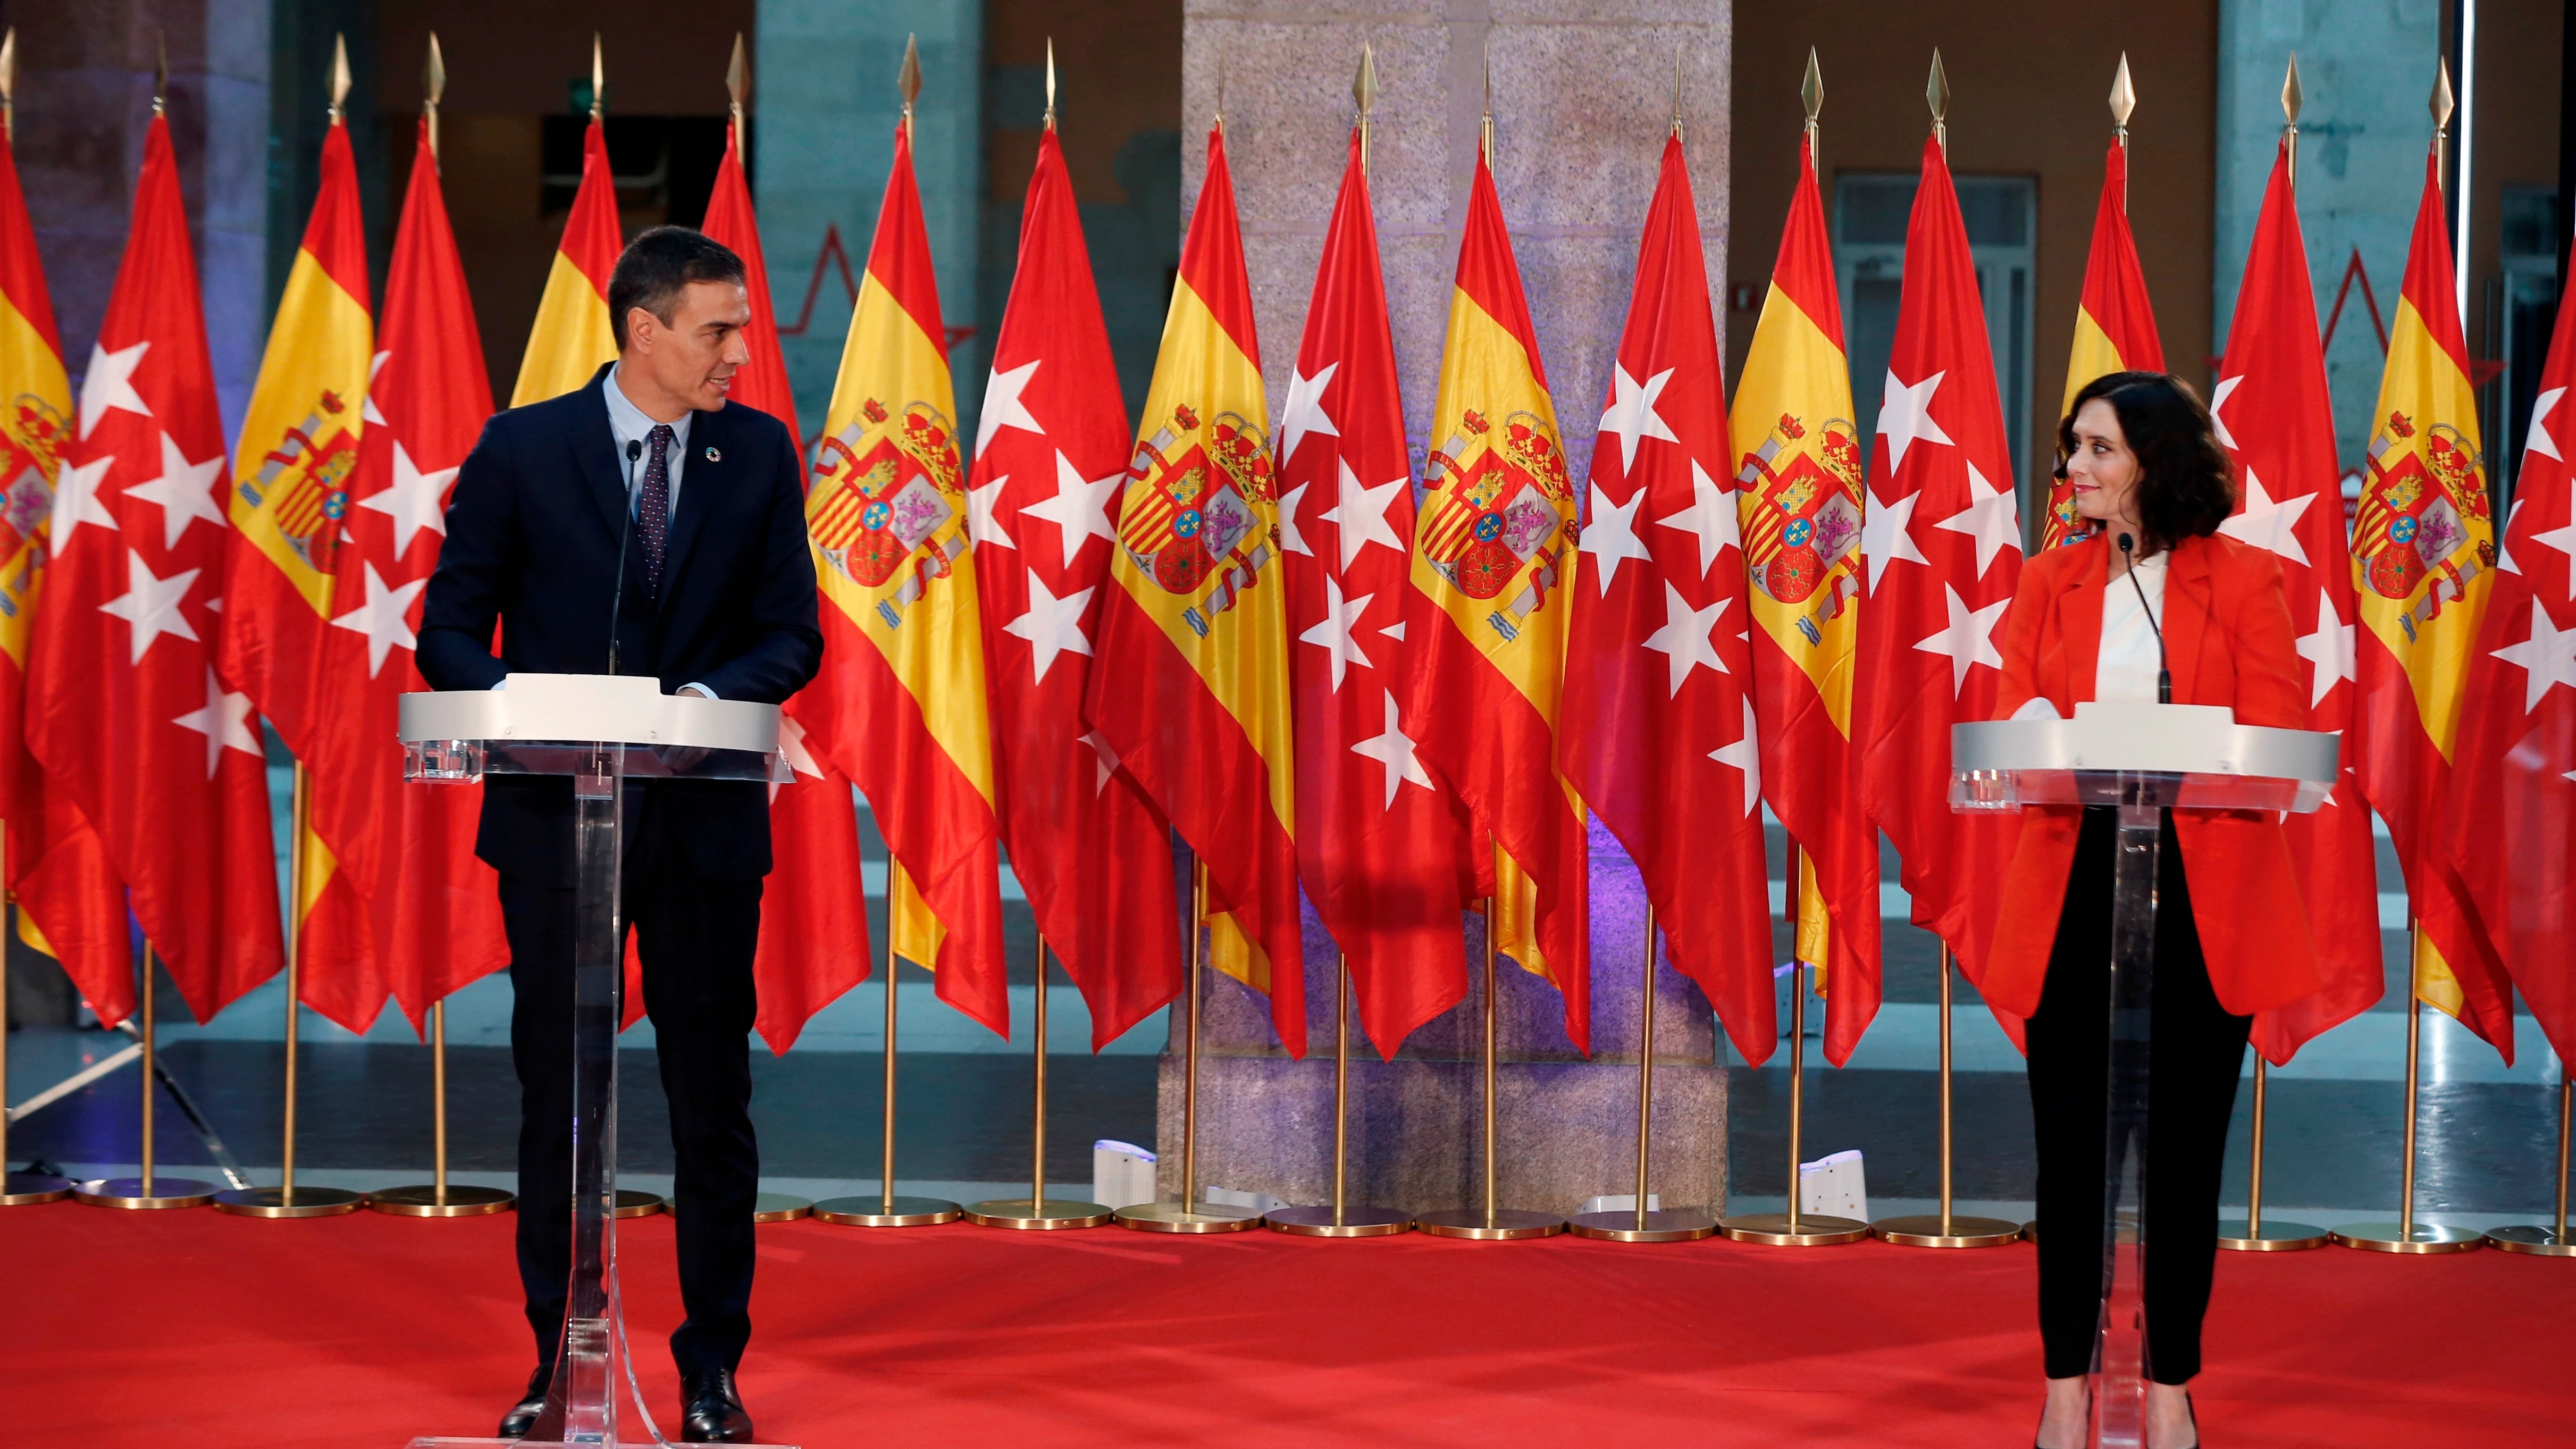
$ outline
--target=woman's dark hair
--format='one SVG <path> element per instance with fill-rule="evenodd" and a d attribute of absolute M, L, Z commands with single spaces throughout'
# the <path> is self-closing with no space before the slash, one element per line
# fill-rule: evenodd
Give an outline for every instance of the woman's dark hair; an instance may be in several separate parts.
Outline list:
<path fill-rule="evenodd" d="M 2074 420 L 2089 401 L 2107 401 L 2117 417 L 2124 440 L 2141 465 L 2135 506 L 2144 537 L 2138 540 L 2141 557 L 2167 550 L 2184 538 L 2214 535 L 2233 511 L 2236 499 L 2227 456 L 2217 439 L 2210 413 L 2193 388 L 2167 373 L 2128 371 L 2098 377 L 2078 391 L 2059 427 L 2059 456 L 2054 477 L 2066 479 L 2066 461 L 2076 448 Z"/>

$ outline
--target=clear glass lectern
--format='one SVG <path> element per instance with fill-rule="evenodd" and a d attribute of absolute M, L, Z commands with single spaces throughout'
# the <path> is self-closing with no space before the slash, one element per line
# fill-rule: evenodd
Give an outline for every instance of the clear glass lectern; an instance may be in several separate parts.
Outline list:
<path fill-rule="evenodd" d="M 2338 738 L 2335 734 L 2240 725 L 2225 707 L 2151 704 L 2078 703 L 2074 717 L 1954 725 L 1951 805 L 1958 811 L 2011 812 L 2025 805 L 2104 806 L 2117 808 L 2108 1061 L 2105 1210 L 2102 1235 L 2102 1301 L 2093 1366 L 2093 1444 L 2128 1449 L 2144 1444 L 2144 1386 L 2149 1374 L 2141 1271 L 2148 1250 L 2144 1222 L 2157 871 L 2162 810 L 2174 807 L 2309 812 L 2318 808 L 2337 777 Z"/>
<path fill-rule="evenodd" d="M 615 1243 L 617 1081 L 616 1050 L 623 951 L 620 924 L 623 783 L 631 778 L 769 781 L 778 769 L 779 710 L 770 705 L 662 695 L 655 679 L 634 676 L 515 674 L 498 690 L 406 694 L 399 710 L 407 781 L 462 784 L 501 774 L 570 776 L 575 799 L 576 919 L 574 950 L 572 1233 L 572 1261 L 564 1334 L 544 1415 L 524 1441 L 419 1437 L 412 1447 L 519 1444 L 609 1445 L 667 1443 L 644 1404 L 630 1363 L 617 1277 Z M 631 1398 L 638 1422 L 621 1434 L 622 1405 Z"/>

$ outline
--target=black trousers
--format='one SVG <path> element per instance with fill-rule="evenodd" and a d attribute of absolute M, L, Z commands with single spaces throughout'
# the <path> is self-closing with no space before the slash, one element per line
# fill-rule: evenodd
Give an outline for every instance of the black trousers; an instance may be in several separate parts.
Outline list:
<path fill-rule="evenodd" d="M 2252 1019 L 2226 1013 L 2211 988 L 2195 925 L 2179 847 L 2168 811 L 2161 832 L 2153 987 L 2143 1265 L 2149 1377 L 2158 1383 L 2182 1384 L 2200 1372 L 2200 1329 L 2211 1292 L 2219 1192 L 2227 1133 Z M 2049 1378 L 2090 1373 L 2099 1311 L 2105 1194 L 2109 1000 L 2116 810 L 2098 806 L 2086 810 L 2039 1011 L 2027 1021 L 2028 1075 L 2036 1137 L 2040 1323 Z"/>
<path fill-rule="evenodd" d="M 628 839 L 622 898 L 627 927 L 634 929 L 674 1144 L 677 1255 L 685 1318 L 670 1342 L 680 1372 L 737 1368 L 750 1336 L 748 1305 L 754 1274 L 753 1212 L 760 1170 L 750 1116 L 749 1036 L 756 1012 L 753 965 L 762 881 L 710 881 L 689 867 L 676 840 L 647 806 Z M 515 993 L 511 1046 L 522 1093 L 516 1249 L 528 1317 L 541 1363 L 557 1353 L 568 1295 L 570 1252 L 574 890 L 504 875 L 500 889 Z"/>

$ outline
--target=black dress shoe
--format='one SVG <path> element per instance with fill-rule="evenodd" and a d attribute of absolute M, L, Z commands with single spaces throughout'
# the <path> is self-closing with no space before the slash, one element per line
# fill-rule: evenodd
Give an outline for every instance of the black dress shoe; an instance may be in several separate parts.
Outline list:
<path fill-rule="evenodd" d="M 752 1422 L 743 1405 L 731 1370 L 718 1368 L 695 1371 L 683 1376 L 683 1443 L 749 1444 L 755 1440 Z"/>
<path fill-rule="evenodd" d="M 521 1400 L 508 1412 L 500 1423 L 496 1437 L 515 1440 L 524 1438 L 535 1425 L 543 1410 L 554 1373 L 553 1364 L 540 1364 L 532 1374 Z"/>

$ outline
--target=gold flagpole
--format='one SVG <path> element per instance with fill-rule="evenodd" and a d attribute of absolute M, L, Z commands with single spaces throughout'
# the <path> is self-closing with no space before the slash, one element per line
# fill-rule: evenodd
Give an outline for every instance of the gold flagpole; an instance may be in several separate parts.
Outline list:
<path fill-rule="evenodd" d="M 167 1177 L 156 1172 L 155 1107 L 158 1085 L 156 1045 L 155 958 L 149 941 L 143 947 L 141 966 L 140 1022 L 141 1122 L 138 1177 L 94 1179 L 76 1185 L 72 1194 L 77 1201 L 94 1206 L 141 1210 L 205 1207 L 214 1200 L 214 1184 L 199 1179 Z"/>
<path fill-rule="evenodd" d="M 94 1179 L 75 1186 L 74 1199 L 93 1206 L 148 1210 L 196 1207 L 212 1202 L 213 1184 L 197 1179 L 160 1179 L 155 1174 L 155 1100 L 158 1089 L 156 1043 L 154 952 L 148 939 L 143 944 L 140 975 L 140 1053 L 141 1089 L 139 1178 Z M 157 119 L 166 115 L 168 90 L 166 31 L 156 33 L 156 70 L 151 112 Z"/>
<path fill-rule="evenodd" d="M 1372 1206 L 1352 1206 L 1347 1202 L 1348 1088 L 1350 1057 L 1349 1028 L 1351 985 L 1347 953 L 1338 953 L 1336 971 L 1336 1049 L 1334 1075 L 1333 1195 L 1329 1207 L 1284 1207 L 1267 1214 L 1267 1225 L 1274 1230 L 1300 1236 L 1341 1237 L 1381 1236 L 1408 1231 L 1413 1224 L 1409 1213 Z M 1353 86 L 1360 165 L 1363 177 L 1368 173 L 1372 110 L 1378 93 L 1372 43 L 1366 42 Z"/>
<path fill-rule="evenodd" d="M 1194 861 L 1190 920 L 1191 946 L 1188 973 L 1183 1061 L 1181 1199 L 1175 1203 L 1159 1201 L 1117 1208 L 1113 1220 L 1120 1226 L 1141 1231 L 1200 1234 L 1250 1230 L 1261 1225 L 1262 1215 L 1246 1208 L 1200 1201 L 1196 1154 L 1197 1088 L 1209 895 L 1205 860 Z"/>
<path fill-rule="evenodd" d="M 1802 1217 L 1800 1176 L 1803 1150 L 1803 1041 L 1806 1015 L 1807 967 L 1799 955 L 1806 866 L 1804 852 L 1793 838 L 1788 845 L 1783 914 L 1792 931 L 1791 992 L 1790 1114 L 1785 1211 L 1779 1214 L 1751 1214 L 1725 1219 L 1720 1228 L 1729 1239 L 1775 1246 L 1828 1246 L 1860 1241 L 1868 1237 L 1868 1225 L 1857 1220 L 1832 1216 Z M 1805 112 L 1804 129 L 1811 175 L 1820 171 L 1821 134 L 1820 117 L 1824 94 L 1818 55 L 1812 45 L 1800 93 Z"/>
<path fill-rule="evenodd" d="M 2258 1051 L 2255 1060 L 2250 1128 L 2249 1197 L 2246 1219 L 2221 1221 L 2217 1246 L 2234 1251 L 2292 1251 L 2324 1246 L 2330 1240 L 2326 1229 L 2302 1222 L 2276 1221 L 2266 1228 L 2262 1213 L 2267 1117 L 2268 1064 Z M 2295 198 L 2298 145 L 2298 116 L 2304 104 L 2295 53 L 2291 54 L 2281 95 L 2285 123 L 2283 131 L 2288 181 Z"/>
<path fill-rule="evenodd" d="M 1047 1097 L 1049 983 L 1047 977 L 1047 947 L 1042 933 L 1036 940 L 1033 1037 L 1035 1058 L 1031 1177 L 1032 1193 L 1028 1199 L 996 1199 L 977 1202 L 963 1209 L 966 1221 L 985 1227 L 1031 1230 L 1059 1230 L 1100 1227 L 1112 1221 L 1113 1210 L 1099 1203 L 1071 1199 L 1048 1199 L 1045 1186 L 1045 1157 Z"/>
<path fill-rule="evenodd" d="M 310 802 L 308 772 L 300 759 L 294 769 L 291 799 L 291 847 L 285 957 L 284 1077 L 282 1115 L 281 1180 L 279 1188 L 241 1188 L 216 1193 L 213 1206 L 220 1212 L 241 1216 L 276 1219 L 330 1216 L 358 1211 L 364 1204 L 361 1194 L 334 1188 L 307 1188 L 299 1192 L 295 1183 L 300 1003 L 300 933 L 309 867 Z M 330 80 L 329 127 L 343 126 L 345 99 L 352 83 L 344 36 L 337 36 Z"/>
<path fill-rule="evenodd" d="M 429 1185 L 387 1188 L 366 1195 L 369 1209 L 397 1216 L 420 1217 L 451 1217 L 485 1215 L 511 1209 L 516 1195 L 504 1189 L 449 1184 L 446 1025 L 445 999 L 433 1000 L 430 1007 L 433 1102 L 433 1180 Z M 435 30 L 429 35 L 423 75 L 424 115 L 433 166 L 438 163 L 440 140 L 438 116 L 446 78 L 441 47 Z"/>
<path fill-rule="evenodd" d="M 7 1015 L 5 969 L 0 969 L 0 1176 L 0 1207 L 40 1204 L 59 1200 L 69 1195 L 72 1187 L 65 1179 L 44 1174 L 7 1172 L 8 1153 L 7 1146 L 9 1120 L 6 1108 Z M 11 25 L 0 38 L 0 145 L 14 145 L 15 28 Z M 6 839 L 0 837 L 0 879 L 5 879 Z M 8 929 L 11 923 L 0 917 L 0 929 Z M 16 905 L 13 892 L 6 897 L 8 905 Z"/>
<path fill-rule="evenodd" d="M 1939 1050 L 1938 1081 L 1940 1184 L 1937 1214 L 1881 1218 L 1870 1225 L 1874 1237 L 1903 1246 L 1946 1248 L 1996 1247 L 2020 1239 L 2023 1226 L 1994 1218 L 1957 1215 L 1954 1211 L 1953 1178 L 1953 1095 L 1952 959 L 1949 944 L 1943 940 L 1938 951 L 1939 982 L 1938 1011 Z M 1940 53 L 1935 49 L 1925 95 L 1932 114 L 1934 135 L 1947 161 L 1946 108 L 1951 95 Z"/>
<path fill-rule="evenodd" d="M 2576 1078 L 2568 1074 L 2566 1062 L 2560 1061 L 2561 1087 L 2559 1098 L 2559 1126 L 2554 1176 L 2555 1216 L 2553 1225 L 2521 1224 L 2494 1228 L 2485 1235 L 2493 1246 L 2509 1252 L 2554 1256 L 2576 1256 L 2576 1240 L 2571 1240 L 2568 1223 L 2571 1132 L 2571 1108 L 2576 1108 Z"/>
<path fill-rule="evenodd" d="M 1566 1230 L 1566 1219 L 1550 1213 L 1498 1207 L 1498 1166 L 1499 1148 L 1497 1074 L 1498 1040 L 1497 962 L 1500 921 L 1500 899 L 1489 895 L 1484 902 L 1484 936 L 1482 958 L 1482 1031 L 1483 1135 L 1481 1207 L 1442 1210 L 1419 1215 L 1415 1222 L 1420 1231 L 1437 1236 L 1489 1241 L 1516 1240 L 1551 1236 Z"/>
<path fill-rule="evenodd" d="M 832 1199 L 812 1205 L 812 1216 L 824 1222 L 848 1226 L 895 1228 L 935 1225 L 957 1220 L 964 1212 L 960 1205 L 944 1199 L 896 1195 L 897 1082 L 899 995 L 896 931 L 908 879 L 902 865 L 889 848 L 887 880 L 887 922 L 884 961 L 885 995 L 880 1193 L 872 1197 L 863 1194 Z M 911 57 L 908 51 L 907 74 L 914 74 Z"/>
<path fill-rule="evenodd" d="M 1676 1242 L 1708 1237 L 1718 1231 L 1715 1219 L 1696 1209 L 1654 1210 L 1651 1205 L 1651 1118 L 1657 954 L 1655 912 L 1650 899 L 1644 921 L 1644 948 L 1641 969 L 1641 1026 L 1639 1042 L 1639 1079 L 1634 1200 L 1630 1213 L 1611 1211 L 1576 1215 L 1569 1222 L 1569 1230 L 1581 1237 L 1624 1242 Z M 1676 140 L 1683 138 L 1682 101 L 1683 51 L 1675 49 L 1671 136 Z"/>
<path fill-rule="evenodd" d="M 2416 1254 L 2453 1253 L 2484 1246 L 2485 1235 L 2469 1230 L 2415 1221 L 2421 1006 L 2414 993 L 2413 968 L 2421 947 L 2421 920 L 2410 920 L 2409 983 L 2407 1010 L 2403 1112 L 2400 1216 L 2395 1222 L 2377 1221 L 2339 1225 L 2329 1235 L 2335 1244 L 2368 1251 Z"/>

